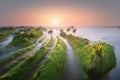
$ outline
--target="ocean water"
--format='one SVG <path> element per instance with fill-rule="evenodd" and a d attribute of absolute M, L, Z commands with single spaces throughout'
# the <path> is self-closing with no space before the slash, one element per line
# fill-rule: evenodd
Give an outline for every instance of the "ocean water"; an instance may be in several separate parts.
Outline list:
<path fill-rule="evenodd" d="M 115 69 L 111 70 L 111 71 L 108 75 L 108 80 L 120 80 L 120 28 L 116 28 L 102 27 L 76 27 L 77 30 L 75 34 L 81 37 L 83 37 L 89 39 L 89 40 L 94 42 L 95 41 L 101 41 L 106 42 L 112 45 L 115 49 L 115 53 L 117 60 L 117 65 Z"/>

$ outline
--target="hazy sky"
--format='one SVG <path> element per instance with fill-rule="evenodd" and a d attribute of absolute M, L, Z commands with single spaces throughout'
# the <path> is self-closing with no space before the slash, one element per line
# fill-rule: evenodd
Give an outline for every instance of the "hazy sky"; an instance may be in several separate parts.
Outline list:
<path fill-rule="evenodd" d="M 0 25 L 51 25 L 55 24 L 64 25 L 72 25 L 89 26 L 93 26 L 110 25 L 120 25 L 120 0 L 0 0 Z"/>

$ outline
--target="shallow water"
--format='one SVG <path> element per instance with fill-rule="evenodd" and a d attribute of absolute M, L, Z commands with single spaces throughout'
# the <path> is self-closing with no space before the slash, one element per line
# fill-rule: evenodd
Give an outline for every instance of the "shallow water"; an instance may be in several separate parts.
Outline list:
<path fill-rule="evenodd" d="M 10 35 L 7 39 L 2 42 L 0 42 L 0 47 L 4 48 L 5 47 L 13 40 L 14 36 L 15 35 Z"/>
<path fill-rule="evenodd" d="M 80 79 L 79 72 L 79 68 L 76 62 L 76 61 L 73 49 L 72 48 L 69 43 L 68 43 L 66 39 L 61 38 L 65 43 L 67 48 L 67 52 L 66 63 L 65 70 L 66 68 L 65 75 L 65 80 L 79 80 Z"/>
<path fill-rule="evenodd" d="M 108 76 L 108 80 L 120 80 L 120 74 L 119 76 L 120 72 L 120 28 L 115 28 L 101 27 L 75 27 L 77 28 L 76 35 L 78 35 L 78 36 L 86 38 L 92 41 L 103 41 L 108 43 L 112 45 L 115 49 L 116 56 L 117 60 L 117 64 L 116 68 L 111 71 Z"/>

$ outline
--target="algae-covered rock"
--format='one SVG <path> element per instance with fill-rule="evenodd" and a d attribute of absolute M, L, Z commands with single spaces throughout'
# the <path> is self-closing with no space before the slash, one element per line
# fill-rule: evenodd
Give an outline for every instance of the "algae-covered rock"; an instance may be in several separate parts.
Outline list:
<path fill-rule="evenodd" d="M 81 51 L 80 53 L 81 57 L 80 56 L 81 62 L 85 71 L 89 76 L 94 77 L 92 76 L 96 77 L 100 77 L 111 71 L 112 69 L 116 67 L 116 58 L 114 50 L 114 48 L 109 44 L 101 42 L 98 43 L 84 46 Z"/>

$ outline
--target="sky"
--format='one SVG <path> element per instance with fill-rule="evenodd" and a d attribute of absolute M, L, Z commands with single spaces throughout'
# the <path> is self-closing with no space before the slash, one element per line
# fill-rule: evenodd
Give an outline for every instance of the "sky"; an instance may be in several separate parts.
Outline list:
<path fill-rule="evenodd" d="M 81 26 L 107 26 L 116 25 L 120 25 L 120 0 L 0 0 L 0 24 L 1 26 L 10 25 L 20 26 L 23 25 L 27 26 L 29 25 L 33 26 L 42 25 L 46 26 L 51 25 L 55 25 L 66 26 L 70 25 Z"/>

